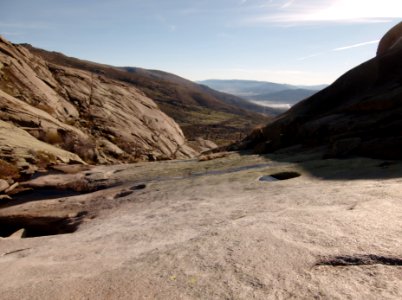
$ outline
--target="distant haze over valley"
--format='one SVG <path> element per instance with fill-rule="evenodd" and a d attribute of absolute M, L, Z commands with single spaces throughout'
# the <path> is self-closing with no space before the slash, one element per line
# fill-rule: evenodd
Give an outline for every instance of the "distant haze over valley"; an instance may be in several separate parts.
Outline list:
<path fill-rule="evenodd" d="M 205 85 L 213 89 L 238 96 L 260 105 L 270 107 L 281 110 L 289 109 L 290 107 L 298 102 L 311 96 L 328 85 L 325 84 L 308 86 L 304 85 L 295 85 L 274 83 L 272 82 L 247 80 L 227 80 L 212 79 L 208 80 L 200 81 L 198 83 Z"/>

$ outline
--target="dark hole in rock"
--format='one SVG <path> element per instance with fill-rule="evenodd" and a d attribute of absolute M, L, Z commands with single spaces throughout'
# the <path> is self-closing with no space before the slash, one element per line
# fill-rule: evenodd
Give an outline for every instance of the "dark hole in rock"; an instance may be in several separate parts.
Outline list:
<path fill-rule="evenodd" d="M 280 180 L 285 180 L 295 178 L 301 176 L 301 174 L 297 172 L 281 172 L 272 174 L 268 175 L 265 175 L 259 178 L 260 181 L 266 181 L 270 182 Z"/>
<path fill-rule="evenodd" d="M 136 190 L 144 189 L 146 188 L 146 184 L 140 184 L 138 185 L 133 186 L 129 189 L 133 191 Z"/>
<path fill-rule="evenodd" d="M 402 266 L 402 259 L 394 257 L 389 257 L 377 255 L 369 254 L 367 255 L 343 256 L 337 256 L 330 258 L 325 259 L 317 263 L 316 266 L 324 265 L 331 266 L 349 266 L 370 265 L 377 264 L 397 266 Z"/>
<path fill-rule="evenodd" d="M 24 232 L 23 238 L 27 238 L 63 234 L 72 233 L 77 230 L 87 212 L 81 212 L 72 217 L 65 217 L 43 216 L 36 217 L 30 216 L 14 216 L 0 217 L 0 237 L 8 237 L 17 231 L 23 228 Z"/>
<path fill-rule="evenodd" d="M 126 170 L 127 169 L 119 169 L 117 170 L 116 170 L 112 173 L 114 174 L 122 172 Z"/>
<path fill-rule="evenodd" d="M 121 198 L 129 195 L 133 193 L 133 191 L 131 190 L 124 190 L 126 191 L 121 191 L 114 196 L 114 199 Z"/>

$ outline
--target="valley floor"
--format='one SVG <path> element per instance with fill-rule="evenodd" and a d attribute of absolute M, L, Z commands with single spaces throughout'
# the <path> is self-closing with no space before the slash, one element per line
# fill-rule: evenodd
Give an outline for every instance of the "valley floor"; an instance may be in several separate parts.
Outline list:
<path fill-rule="evenodd" d="M 85 210 L 84 221 L 75 233 L 29 238 L 0 238 L 0 298 L 5 299 L 351 299 L 402 299 L 402 201 L 401 197 L 402 175 L 402 164 L 359 158 L 344 160 L 321 160 L 314 152 L 290 157 L 285 154 L 268 157 L 233 153 L 226 157 L 206 162 L 191 160 L 94 167 L 89 171 L 72 175 L 53 175 L 35 179 L 38 184 L 60 181 L 67 182 L 74 177 L 85 176 L 90 182 L 107 188 L 93 193 L 65 198 L 31 201 L 0 209 L 1 216 L 27 212 L 34 207 L 39 210 L 54 207 L 60 210 Z M 259 181 L 259 177 L 285 171 L 298 172 L 302 176 L 282 181 Z M 91 209 L 98 210 L 96 215 L 91 215 Z"/>

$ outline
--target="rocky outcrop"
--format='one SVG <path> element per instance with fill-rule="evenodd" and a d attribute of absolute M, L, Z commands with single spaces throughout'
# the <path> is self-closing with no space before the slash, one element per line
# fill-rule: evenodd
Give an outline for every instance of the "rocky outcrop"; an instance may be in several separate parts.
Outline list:
<path fill-rule="evenodd" d="M 33 54 L 25 47 L 13 44 L 0 37 L 0 129 L 2 133 L 0 141 L 0 158 L 14 163 L 35 165 L 39 153 L 59 162 L 109 163 L 192 157 L 197 153 L 186 144 L 185 138 L 179 126 L 169 117 L 160 110 L 156 104 L 141 91 L 130 85 L 87 71 L 52 64 Z"/>
<path fill-rule="evenodd" d="M 402 22 L 400 22 L 400 23 L 389 30 L 380 41 L 377 51 L 377 55 L 381 55 L 394 48 L 401 47 L 402 45 Z"/>
<path fill-rule="evenodd" d="M 374 58 L 364 63 L 345 74 L 329 87 L 296 105 L 292 109 L 276 118 L 265 127 L 254 132 L 234 148 L 252 148 L 259 153 L 273 152 L 279 149 L 301 144 L 308 147 L 321 146 L 327 146 L 326 157 L 340 157 L 356 155 L 388 159 L 402 159 L 402 59 L 402 47 L 396 47 L 393 41 L 398 41 L 402 35 L 400 23 L 386 35 L 380 44 L 378 55 Z"/>

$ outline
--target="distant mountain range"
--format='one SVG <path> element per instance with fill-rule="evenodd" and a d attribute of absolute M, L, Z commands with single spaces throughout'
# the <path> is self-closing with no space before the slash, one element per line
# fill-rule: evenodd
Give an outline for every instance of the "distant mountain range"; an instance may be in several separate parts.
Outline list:
<path fill-rule="evenodd" d="M 274 104 L 279 104 L 292 105 L 302 100 L 311 96 L 320 90 L 326 87 L 328 85 L 315 85 L 311 86 L 283 84 L 262 81 L 240 80 L 218 80 L 212 79 L 197 82 L 219 91 L 232 94 L 253 101 L 254 103 L 263 102 Z"/>

